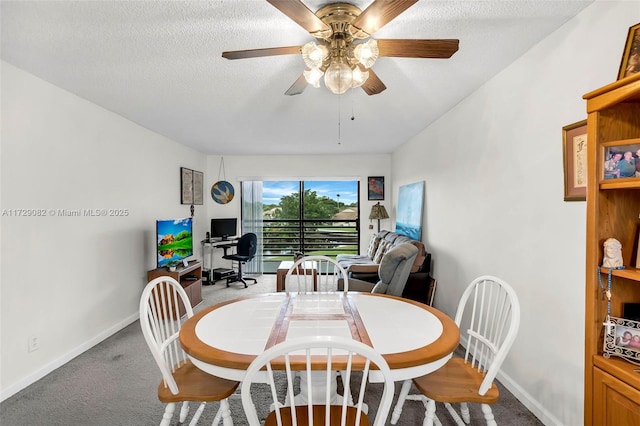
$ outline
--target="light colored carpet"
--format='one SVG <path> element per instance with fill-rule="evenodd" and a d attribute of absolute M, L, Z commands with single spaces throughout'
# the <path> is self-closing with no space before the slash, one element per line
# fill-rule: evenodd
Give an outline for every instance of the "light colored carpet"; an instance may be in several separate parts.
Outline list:
<path fill-rule="evenodd" d="M 157 399 L 157 387 L 161 377 L 157 367 L 150 358 L 150 354 L 142 335 L 137 321 L 0 404 L 0 425 L 5 426 L 144 426 L 159 425 L 165 407 Z M 275 275 L 258 276 L 258 284 L 250 284 L 246 290 L 241 283 L 232 283 L 227 288 L 223 280 L 214 285 L 203 287 L 203 301 L 195 310 L 199 310 L 218 302 L 248 295 L 275 291 Z M 492 408 L 498 425 L 517 425 L 522 426 L 542 424 L 518 401 L 499 384 L 501 394 L 499 403 Z M 406 403 L 398 426 L 416 426 L 422 424 L 425 409 L 421 403 L 410 401 Z M 239 395 L 233 395 L 230 401 L 235 426 L 247 426 Z M 214 403 L 205 410 L 198 424 L 204 425 L 211 424 L 218 404 Z M 471 404 L 472 424 L 485 424 L 479 406 Z M 455 425 L 444 408 L 438 403 L 439 418 L 444 426 Z M 375 398 L 380 385 L 372 384 L 368 395 Z M 178 425 L 178 416 L 176 412 L 171 425 Z M 259 412 L 264 415 L 268 408 L 258 406 Z M 401 383 L 396 384 L 396 396 L 399 391 Z"/>

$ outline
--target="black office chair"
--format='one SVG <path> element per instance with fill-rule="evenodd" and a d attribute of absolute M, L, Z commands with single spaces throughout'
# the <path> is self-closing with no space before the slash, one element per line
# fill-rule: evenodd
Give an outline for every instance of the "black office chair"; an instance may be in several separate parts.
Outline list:
<path fill-rule="evenodd" d="M 246 280 L 251 280 L 257 283 L 256 278 L 246 277 L 243 276 L 242 265 L 254 258 L 257 250 L 257 236 L 253 233 L 248 233 L 241 236 L 237 243 L 236 253 L 221 256 L 223 257 L 221 258 L 238 262 L 238 271 L 236 276 L 227 280 L 227 287 L 229 287 L 229 283 L 236 281 L 242 282 L 245 288 L 248 288 Z"/>

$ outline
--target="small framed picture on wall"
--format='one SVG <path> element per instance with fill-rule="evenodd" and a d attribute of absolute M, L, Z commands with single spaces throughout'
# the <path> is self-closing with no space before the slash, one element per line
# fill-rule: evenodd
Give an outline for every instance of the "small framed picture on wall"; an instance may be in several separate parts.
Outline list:
<path fill-rule="evenodd" d="M 384 176 L 369 176 L 368 179 L 368 200 L 374 200 L 379 201 L 384 200 Z"/>

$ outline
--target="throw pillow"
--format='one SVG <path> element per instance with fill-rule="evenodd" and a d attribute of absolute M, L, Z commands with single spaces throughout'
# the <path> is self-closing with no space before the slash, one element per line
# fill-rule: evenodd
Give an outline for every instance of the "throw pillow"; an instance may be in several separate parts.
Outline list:
<path fill-rule="evenodd" d="M 386 253 L 388 249 L 391 245 L 392 243 L 386 240 L 382 240 L 379 244 L 375 255 L 373 259 L 374 263 L 379 264 Z"/>
<path fill-rule="evenodd" d="M 374 259 L 377 250 L 381 239 L 376 235 L 371 236 L 373 237 L 372 238 L 368 247 L 367 254 L 370 259 Z"/>

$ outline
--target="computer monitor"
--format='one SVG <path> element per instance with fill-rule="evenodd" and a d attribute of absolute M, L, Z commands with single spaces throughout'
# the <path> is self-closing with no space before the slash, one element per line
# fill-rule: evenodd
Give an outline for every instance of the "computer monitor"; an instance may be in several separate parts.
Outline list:
<path fill-rule="evenodd" d="M 221 238 L 222 240 L 226 240 L 229 238 L 237 235 L 237 218 L 215 218 L 211 220 L 211 238 Z"/>

